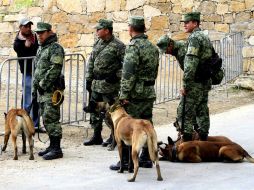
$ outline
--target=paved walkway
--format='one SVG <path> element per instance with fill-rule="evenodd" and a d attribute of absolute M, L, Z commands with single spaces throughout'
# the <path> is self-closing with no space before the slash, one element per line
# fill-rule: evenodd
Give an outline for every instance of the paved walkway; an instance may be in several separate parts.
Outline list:
<path fill-rule="evenodd" d="M 128 183 L 127 178 L 131 175 L 127 173 L 121 174 L 109 170 L 108 167 L 111 163 L 115 163 L 118 159 L 118 151 L 110 152 L 99 146 L 91 147 L 78 146 L 79 152 L 67 148 L 64 150 L 65 158 L 52 161 L 44 161 L 39 158 L 35 161 L 21 161 L 5 160 L 0 162 L 0 189 L 44 189 L 89 189 L 93 190 L 97 189 L 110 190 L 119 189 L 124 190 L 128 189 L 133 190 L 137 189 L 160 190 L 173 190 L 171 189 L 184 190 L 188 189 L 195 190 L 212 190 L 216 189 L 221 190 L 223 189 L 228 190 L 254 189 L 254 164 L 246 161 L 237 164 L 227 163 L 202 163 L 198 164 L 184 163 L 173 163 L 164 161 L 160 163 L 164 181 L 160 182 L 156 181 L 156 172 L 155 168 L 151 169 L 140 168 L 137 178 L 135 183 Z M 224 135 L 243 146 L 250 154 L 254 156 L 254 121 L 253 117 L 254 109 L 254 104 L 227 111 L 227 112 L 211 116 L 211 126 L 210 135 Z M 175 129 L 170 125 L 156 128 L 159 139 L 165 141 L 168 135 L 176 137 Z"/>

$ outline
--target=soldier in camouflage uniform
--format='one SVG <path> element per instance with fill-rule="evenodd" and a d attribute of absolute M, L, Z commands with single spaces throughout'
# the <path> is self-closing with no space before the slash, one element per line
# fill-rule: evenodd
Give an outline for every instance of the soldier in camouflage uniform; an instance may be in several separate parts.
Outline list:
<path fill-rule="evenodd" d="M 52 103 L 52 99 L 53 93 L 56 89 L 55 82 L 60 76 L 63 64 L 64 55 L 64 51 L 61 45 L 57 44 L 57 35 L 51 31 L 52 26 L 48 23 L 38 22 L 36 32 L 40 46 L 37 52 L 35 60 L 35 69 L 33 85 L 33 98 L 37 98 L 37 91 L 39 95 L 38 100 L 40 107 L 41 114 L 43 121 L 45 127 L 49 136 L 50 142 L 49 146 L 46 150 L 39 152 L 39 156 L 43 156 L 44 159 L 49 160 L 63 157 L 62 151 L 60 147 L 60 143 L 62 136 L 62 129 L 59 121 L 60 119 L 60 105 L 54 106 Z"/>
<path fill-rule="evenodd" d="M 197 67 L 199 63 L 203 63 L 212 56 L 212 45 L 208 37 L 203 33 L 199 27 L 200 21 L 200 12 L 192 12 L 184 15 L 184 19 L 183 20 L 184 24 L 185 32 L 190 33 L 187 43 L 187 52 L 184 61 L 183 87 L 180 92 L 182 96 L 180 103 L 177 110 L 177 120 L 180 124 L 182 133 L 182 137 L 184 141 L 188 141 L 192 140 L 193 126 L 195 119 L 199 127 L 198 129 L 199 135 L 201 140 L 206 140 L 209 132 L 210 122 L 209 116 L 208 99 L 208 93 L 211 88 L 211 80 L 203 81 L 197 81 L 195 76 Z M 185 106 L 183 105 L 185 100 Z"/>
<path fill-rule="evenodd" d="M 157 48 L 148 40 L 148 36 L 144 34 L 145 30 L 145 25 L 143 17 L 136 16 L 130 18 L 129 25 L 129 33 L 132 38 L 127 48 L 125 53 L 123 69 L 121 82 L 120 95 L 119 99 L 123 102 L 125 108 L 128 114 L 135 118 L 138 118 L 150 120 L 152 123 L 152 116 L 153 104 L 156 98 L 155 90 L 154 87 L 158 72 L 159 60 L 159 52 Z M 152 163 L 149 157 L 148 150 L 147 148 L 143 148 L 142 153 L 140 157 L 139 164 L 140 167 L 152 168 Z M 119 163 L 116 165 L 111 165 L 109 169 L 115 170 L 119 169 Z"/>
<path fill-rule="evenodd" d="M 99 39 L 94 43 L 93 49 L 88 62 L 88 69 L 86 77 L 86 88 L 89 92 L 91 97 L 89 105 L 89 108 L 83 108 L 87 111 L 91 112 L 90 122 L 93 129 L 94 129 L 94 133 L 92 137 L 89 141 L 85 141 L 84 144 L 85 146 L 102 144 L 103 141 L 101 135 L 103 117 L 102 119 L 101 114 L 95 111 L 96 102 L 106 102 L 112 105 L 118 95 L 120 84 L 122 64 L 125 51 L 125 45 L 118 39 L 112 34 L 113 30 L 113 21 L 106 19 L 100 19 L 96 27 L 97 31 L 97 35 Z M 106 141 L 106 145 L 112 141 L 112 134 L 109 139 Z"/>
<path fill-rule="evenodd" d="M 162 53 L 170 54 L 171 55 L 175 56 L 177 60 L 182 71 L 184 70 L 184 61 L 187 50 L 187 42 L 185 41 L 176 41 L 170 38 L 166 35 L 162 35 L 164 36 L 161 36 L 157 43 L 157 45 Z M 193 122 L 194 130 L 198 131 L 198 127 L 199 128 L 196 121 L 196 119 L 195 117 Z M 178 127 L 177 129 L 180 133 L 180 129 Z M 179 125 L 175 125 L 176 127 Z"/>

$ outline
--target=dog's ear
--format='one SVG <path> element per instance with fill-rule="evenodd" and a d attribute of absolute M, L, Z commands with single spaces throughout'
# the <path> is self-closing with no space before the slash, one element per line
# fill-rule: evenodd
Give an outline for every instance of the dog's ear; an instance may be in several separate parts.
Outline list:
<path fill-rule="evenodd" d="M 5 118 L 7 117 L 7 113 L 4 112 Z"/>
<path fill-rule="evenodd" d="M 170 145 L 174 145 L 174 143 L 171 137 L 168 136 L 168 144 Z"/>

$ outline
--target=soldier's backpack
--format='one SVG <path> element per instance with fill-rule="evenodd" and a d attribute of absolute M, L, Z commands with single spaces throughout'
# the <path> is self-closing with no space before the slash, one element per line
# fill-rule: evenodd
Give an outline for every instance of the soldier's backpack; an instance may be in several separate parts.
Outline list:
<path fill-rule="evenodd" d="M 195 82 L 204 83 L 211 79 L 213 85 L 217 85 L 221 83 L 225 75 L 224 70 L 222 67 L 222 60 L 219 56 L 218 53 L 216 53 L 214 48 L 212 48 L 212 54 L 211 58 L 208 59 L 203 62 L 200 62 L 196 70 L 195 77 Z"/>

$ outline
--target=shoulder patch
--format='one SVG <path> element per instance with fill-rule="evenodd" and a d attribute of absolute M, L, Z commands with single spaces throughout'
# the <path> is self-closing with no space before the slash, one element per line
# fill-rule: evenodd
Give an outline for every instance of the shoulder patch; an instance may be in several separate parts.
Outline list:
<path fill-rule="evenodd" d="M 191 55 L 198 56 L 198 51 L 199 49 L 191 46 L 189 47 L 188 47 L 187 51 L 187 55 Z"/>
<path fill-rule="evenodd" d="M 57 64 L 63 64 L 63 57 L 60 55 L 52 55 L 51 59 L 50 60 L 52 63 Z"/>

